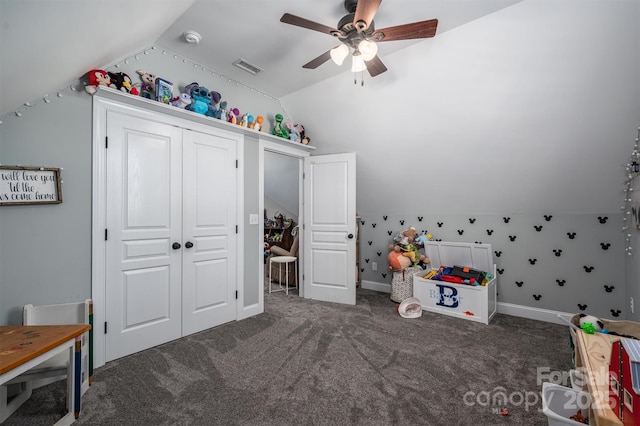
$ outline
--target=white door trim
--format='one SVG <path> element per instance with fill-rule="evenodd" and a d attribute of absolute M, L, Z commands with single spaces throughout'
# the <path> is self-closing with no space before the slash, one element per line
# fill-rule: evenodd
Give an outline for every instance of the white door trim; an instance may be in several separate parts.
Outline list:
<path fill-rule="evenodd" d="M 264 269 L 263 254 L 264 232 L 264 222 L 262 214 L 264 211 L 264 152 L 268 151 L 289 156 L 295 158 L 299 158 L 299 207 L 298 205 L 299 213 L 298 222 L 301 228 L 299 232 L 298 270 L 300 275 L 303 270 L 304 257 L 303 259 L 304 240 L 303 234 L 301 230 L 304 223 L 303 186 L 303 158 L 309 157 L 309 153 L 295 148 L 260 139 L 259 144 L 258 174 L 259 180 L 258 199 L 259 197 L 258 210 L 260 213 L 258 240 L 257 245 L 260 251 L 259 280 L 259 304 L 258 308 L 260 312 L 264 312 Z M 300 297 L 304 296 L 303 285 L 298 286 Z"/>

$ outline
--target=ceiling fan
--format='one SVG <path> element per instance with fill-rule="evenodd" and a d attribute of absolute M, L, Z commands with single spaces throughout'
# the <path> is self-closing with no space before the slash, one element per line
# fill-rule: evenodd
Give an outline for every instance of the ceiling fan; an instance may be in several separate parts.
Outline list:
<path fill-rule="evenodd" d="M 340 40 L 341 44 L 305 64 L 302 68 L 314 69 L 331 59 L 340 66 L 348 54 L 352 50 L 352 72 L 358 72 L 367 70 L 372 78 L 388 70 L 377 55 L 377 42 L 429 38 L 435 36 L 438 20 L 434 19 L 395 26 L 376 30 L 373 19 L 379 7 L 382 0 L 344 0 L 344 6 L 348 13 L 337 23 L 337 29 L 300 17 L 286 13 L 280 18 L 281 22 L 317 31 L 334 36 Z"/>

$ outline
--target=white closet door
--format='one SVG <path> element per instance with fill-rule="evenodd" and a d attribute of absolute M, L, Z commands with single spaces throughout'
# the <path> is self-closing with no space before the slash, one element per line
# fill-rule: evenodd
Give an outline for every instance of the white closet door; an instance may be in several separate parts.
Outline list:
<path fill-rule="evenodd" d="M 182 330 L 184 335 L 194 333 L 236 319 L 236 257 L 237 235 L 236 231 L 237 219 L 237 137 L 216 136 L 185 130 L 183 136 L 183 154 L 184 158 L 183 177 L 183 301 Z"/>
<path fill-rule="evenodd" d="M 182 178 L 182 129 L 109 111 L 107 115 L 107 216 L 105 315 L 108 327 L 106 337 L 106 362 L 181 337 L 181 250 L 172 248 L 173 244 L 181 244 L 182 221 L 181 214 Z"/>

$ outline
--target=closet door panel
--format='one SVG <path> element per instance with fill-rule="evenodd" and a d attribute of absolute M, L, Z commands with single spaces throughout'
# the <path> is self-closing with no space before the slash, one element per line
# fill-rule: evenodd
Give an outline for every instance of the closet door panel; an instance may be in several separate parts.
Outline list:
<path fill-rule="evenodd" d="M 237 220 L 237 173 L 236 164 L 238 138 L 222 134 L 218 136 L 185 130 L 183 136 L 184 179 L 183 190 L 183 239 L 185 243 L 183 254 L 183 335 L 191 334 L 236 319 L 236 276 L 237 258 L 236 254 L 237 238 L 236 230 Z"/>
<path fill-rule="evenodd" d="M 171 245 L 181 241 L 182 131 L 177 128 L 110 111 L 107 115 L 107 133 L 109 144 L 107 151 L 107 189 L 106 294 L 107 346 L 106 361 L 112 360 L 181 337 L 181 253 Z"/>

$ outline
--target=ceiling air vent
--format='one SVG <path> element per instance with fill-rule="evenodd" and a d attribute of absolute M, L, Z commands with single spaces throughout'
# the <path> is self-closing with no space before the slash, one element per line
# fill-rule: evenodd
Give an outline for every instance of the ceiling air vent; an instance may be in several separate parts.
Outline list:
<path fill-rule="evenodd" d="M 241 58 L 232 63 L 237 67 L 240 68 L 254 75 L 256 75 L 262 71 L 264 70 L 262 69 L 257 66 L 250 63 L 244 59 Z"/>

